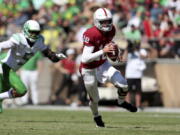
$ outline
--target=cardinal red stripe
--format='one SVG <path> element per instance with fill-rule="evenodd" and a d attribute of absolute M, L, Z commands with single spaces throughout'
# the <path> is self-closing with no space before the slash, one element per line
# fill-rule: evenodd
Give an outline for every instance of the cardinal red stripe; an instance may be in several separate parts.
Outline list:
<path fill-rule="evenodd" d="M 102 8 L 106 16 L 107 16 L 107 13 L 105 9 L 103 8 Z"/>

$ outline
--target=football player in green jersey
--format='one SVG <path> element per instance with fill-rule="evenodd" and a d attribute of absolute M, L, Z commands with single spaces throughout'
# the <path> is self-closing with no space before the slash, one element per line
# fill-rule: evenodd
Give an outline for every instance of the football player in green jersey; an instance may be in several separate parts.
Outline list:
<path fill-rule="evenodd" d="M 56 53 L 50 50 L 44 43 L 44 39 L 40 32 L 41 31 L 40 26 L 38 22 L 34 20 L 29 20 L 24 24 L 23 29 L 22 33 L 17 33 L 12 35 L 9 40 L 0 43 L 0 50 L 9 48 L 7 55 L 2 61 L 1 59 L 2 69 L 2 73 L 0 73 L 0 112 L 2 112 L 2 103 L 3 99 L 10 98 L 21 97 L 26 94 L 27 90 L 27 89 L 24 84 L 20 78 L 16 73 L 16 71 L 28 61 L 37 51 L 41 51 L 44 55 L 44 56 L 49 58 L 50 60 L 54 62 L 58 62 L 58 61 L 66 58 L 65 54 L 60 53 Z"/>

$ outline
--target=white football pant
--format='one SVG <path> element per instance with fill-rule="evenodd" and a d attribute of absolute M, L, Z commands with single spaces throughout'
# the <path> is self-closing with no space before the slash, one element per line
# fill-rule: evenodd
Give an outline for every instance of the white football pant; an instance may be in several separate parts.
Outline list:
<path fill-rule="evenodd" d="M 33 104 L 36 105 L 38 104 L 38 94 L 37 85 L 38 75 L 38 71 L 34 70 L 36 71 L 22 70 L 21 69 L 20 76 L 23 82 L 27 88 L 28 90 L 26 94 L 18 100 L 22 100 L 20 101 L 24 104 L 28 103 L 28 100 L 30 92 L 31 90 L 31 99 Z"/>
<path fill-rule="evenodd" d="M 94 69 L 88 69 L 82 68 L 82 72 L 81 72 L 84 82 L 86 89 L 92 102 L 98 103 L 99 99 L 98 87 L 97 86 L 98 80 L 101 83 L 110 82 L 116 86 L 117 88 L 121 88 L 127 90 L 127 86 L 128 87 L 126 79 L 121 75 L 121 72 L 116 69 L 107 61 L 99 67 Z"/>

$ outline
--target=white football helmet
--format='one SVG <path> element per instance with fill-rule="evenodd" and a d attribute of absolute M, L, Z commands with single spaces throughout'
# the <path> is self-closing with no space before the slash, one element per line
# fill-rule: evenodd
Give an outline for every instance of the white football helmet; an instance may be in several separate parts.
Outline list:
<path fill-rule="evenodd" d="M 33 20 L 29 20 L 27 21 L 26 21 L 23 27 L 23 32 L 26 38 L 30 40 L 31 42 L 35 42 L 39 37 L 40 31 L 41 30 L 40 27 L 39 23 L 37 21 Z"/>
<path fill-rule="evenodd" d="M 112 15 L 110 11 L 108 9 L 104 8 L 100 8 L 96 10 L 94 14 L 94 24 L 99 30 L 103 31 L 107 32 L 105 31 L 109 31 L 111 30 L 113 25 L 112 24 Z"/>

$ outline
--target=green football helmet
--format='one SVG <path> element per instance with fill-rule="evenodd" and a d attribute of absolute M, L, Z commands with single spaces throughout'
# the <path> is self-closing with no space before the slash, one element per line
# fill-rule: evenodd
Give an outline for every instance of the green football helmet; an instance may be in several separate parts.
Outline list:
<path fill-rule="evenodd" d="M 32 42 L 35 42 L 39 37 L 41 28 L 40 30 L 40 26 L 38 22 L 34 20 L 29 20 L 27 21 L 26 21 L 23 27 L 23 32 L 26 38 Z"/>

